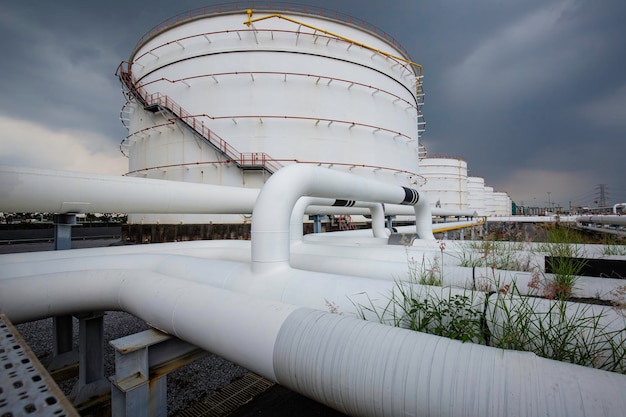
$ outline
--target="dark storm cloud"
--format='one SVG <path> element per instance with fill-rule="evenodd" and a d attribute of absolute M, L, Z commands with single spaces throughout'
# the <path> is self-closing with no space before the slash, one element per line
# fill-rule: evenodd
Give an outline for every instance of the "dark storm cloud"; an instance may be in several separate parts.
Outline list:
<path fill-rule="evenodd" d="M 560 2 L 523 2 L 526 8 L 505 7 L 507 13 L 502 12 L 502 3 L 490 2 L 492 7 L 470 7 L 455 12 L 466 16 L 462 18 L 447 17 L 449 24 L 441 24 L 441 30 L 433 28 L 429 36 L 446 39 L 440 42 L 440 50 L 434 53 L 433 63 L 438 73 L 427 76 L 429 128 L 424 140 L 431 151 L 452 153 L 464 157 L 474 175 L 484 176 L 488 182 L 510 192 L 514 200 L 534 186 L 536 193 L 544 193 L 557 186 L 570 193 L 577 187 L 595 188 L 599 183 L 610 183 L 617 197 L 626 198 L 626 192 L 620 173 L 625 144 L 617 139 L 624 136 L 624 126 L 618 122 L 626 116 L 617 106 L 624 108 L 626 79 L 619 69 L 623 64 L 624 55 L 620 53 L 624 30 L 620 22 L 625 15 L 625 7 L 619 2 Z M 543 182 L 527 176 L 529 184 L 521 188 L 519 182 L 525 179 L 518 173 L 538 170 L 544 174 Z M 454 53 L 447 60 L 441 57 L 441 48 Z M 568 198 L 564 192 L 559 198 L 563 201 Z M 555 182 L 551 183 L 550 173 L 554 173 Z"/>
<path fill-rule="evenodd" d="M 2 73 L 0 103 L 0 113 L 20 119 L 33 120 L 58 129 L 72 127 L 97 130 L 103 133 L 117 136 L 123 133 L 118 119 L 121 94 L 119 84 L 113 75 L 120 56 L 113 51 L 105 29 L 93 24 L 95 16 L 81 15 L 79 10 L 54 3 L 45 3 L 39 8 L 18 9 L 16 4 L 4 5 L 0 19 L 0 47 L 8 58 L 0 66 Z"/>
<path fill-rule="evenodd" d="M 426 96 L 425 113 L 428 125 L 423 141 L 430 153 L 457 155 L 467 160 L 470 174 L 484 177 L 487 184 L 509 193 L 513 200 L 543 199 L 547 192 L 562 204 L 578 196 L 593 195 L 598 184 L 607 184 L 615 201 L 626 201 L 626 187 L 621 170 L 626 149 L 626 54 L 622 45 L 626 35 L 626 3 L 621 0 L 592 1 L 576 0 L 395 0 L 389 3 L 376 0 L 301 1 L 337 11 L 369 22 L 398 40 L 424 68 Z M 195 1 L 85 2 L 62 0 L 53 2 L 5 2 L 0 7 L 0 46 L 6 59 L 0 62 L 0 115 L 40 123 L 52 129 L 89 129 L 105 137 L 113 148 L 126 133 L 117 119 L 123 100 L 115 71 L 120 62 L 127 59 L 138 40 L 152 27 L 174 15 L 206 5 Z"/>

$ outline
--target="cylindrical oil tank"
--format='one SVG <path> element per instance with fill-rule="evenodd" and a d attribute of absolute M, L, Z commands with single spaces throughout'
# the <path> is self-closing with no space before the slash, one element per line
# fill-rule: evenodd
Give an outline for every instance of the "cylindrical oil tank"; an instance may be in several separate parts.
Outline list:
<path fill-rule="evenodd" d="M 123 110 L 130 135 L 122 142 L 122 149 L 129 157 L 129 175 L 163 179 L 259 188 L 272 173 L 286 165 L 294 163 L 313 164 L 406 186 L 415 183 L 418 170 L 418 140 L 421 129 L 421 69 L 395 41 L 372 25 L 326 9 L 294 4 L 276 10 L 269 1 L 258 9 L 247 9 L 238 2 L 195 10 L 168 20 L 151 31 L 139 42 L 127 63 L 123 63 L 118 71 L 129 101 Z M 242 216 L 147 216 L 131 215 L 128 221 L 150 223 L 201 223 L 206 221 L 233 223 L 245 221 Z"/>
<path fill-rule="evenodd" d="M 486 210 L 484 193 L 485 181 L 482 177 L 474 177 L 470 176 L 468 179 L 468 208 L 473 211 L 480 215 L 486 215 Z"/>
<path fill-rule="evenodd" d="M 499 191 L 494 191 L 493 195 L 494 197 L 494 211 L 496 216 L 511 216 L 511 201 L 507 193 Z"/>
<path fill-rule="evenodd" d="M 486 211 L 486 215 L 490 216 L 494 216 L 496 211 L 496 207 L 494 193 L 494 188 L 490 186 L 485 186 L 484 189 L 484 198 Z"/>
<path fill-rule="evenodd" d="M 423 178 L 425 182 L 422 189 L 426 194 L 430 202 L 431 206 L 451 210 L 465 210 L 469 209 L 468 200 L 469 193 L 468 188 L 467 163 L 463 160 L 459 158 L 443 157 L 427 157 L 420 160 L 420 174 Z"/>

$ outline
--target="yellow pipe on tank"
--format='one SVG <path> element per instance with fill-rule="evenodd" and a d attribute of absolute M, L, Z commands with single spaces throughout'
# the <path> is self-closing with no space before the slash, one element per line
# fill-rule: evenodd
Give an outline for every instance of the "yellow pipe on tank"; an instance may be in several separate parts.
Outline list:
<path fill-rule="evenodd" d="M 247 13 L 248 19 L 243 23 L 249 27 L 250 27 L 252 23 L 273 18 L 278 18 L 321 32 L 325 34 L 342 40 L 367 49 L 378 53 L 384 56 L 391 58 L 410 64 L 418 69 L 418 75 L 421 75 L 422 69 L 421 65 L 403 57 L 396 56 L 381 50 L 353 40 L 317 27 L 305 23 L 279 14 L 273 14 L 253 19 L 252 20 L 253 10 L 248 8 Z"/>

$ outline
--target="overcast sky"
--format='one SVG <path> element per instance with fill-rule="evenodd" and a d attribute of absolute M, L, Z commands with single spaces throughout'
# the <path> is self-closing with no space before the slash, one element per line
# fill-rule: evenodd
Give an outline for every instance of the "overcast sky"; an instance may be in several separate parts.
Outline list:
<path fill-rule="evenodd" d="M 430 154 L 444 154 L 463 158 L 468 163 L 469 175 L 483 177 L 487 185 L 508 193 L 517 204 L 547 206 L 547 200 L 562 205 L 595 205 L 603 188 L 608 205 L 626 201 L 625 164 L 626 144 L 626 1 L 622 0 L 313 0 L 300 2 L 336 10 L 364 20 L 387 32 L 408 50 L 413 60 L 423 65 L 426 96 L 424 112 L 428 125 L 422 140 Z M 0 8 L 0 164 L 116 174 L 127 172 L 127 162 L 117 147 L 127 132 L 118 119 L 124 101 L 115 71 L 121 61 L 127 60 L 136 42 L 155 25 L 172 16 L 213 2 L 154 0 L 148 2 L 111 0 L 100 2 L 72 0 L 34 1 L 4 0 Z"/>

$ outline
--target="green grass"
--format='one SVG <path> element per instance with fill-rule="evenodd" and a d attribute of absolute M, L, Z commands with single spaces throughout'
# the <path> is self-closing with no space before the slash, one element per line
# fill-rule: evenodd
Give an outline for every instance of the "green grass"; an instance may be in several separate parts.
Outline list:
<path fill-rule="evenodd" d="M 519 252 L 524 250 L 525 246 L 524 242 L 514 242 L 485 240 L 480 242 L 474 242 L 470 243 L 470 251 L 459 254 L 459 265 L 466 267 L 484 267 L 507 270 L 528 271 L 531 269 L 529 256 L 521 257 Z"/>
<path fill-rule="evenodd" d="M 422 255 L 422 260 L 420 264 L 412 257 L 408 259 L 408 272 L 409 282 L 418 283 L 422 285 L 437 286 L 442 286 L 442 270 L 439 263 L 438 257 L 435 257 L 431 265 L 428 267 L 424 255 Z"/>
<path fill-rule="evenodd" d="M 603 249 L 602 254 L 606 256 L 626 256 L 626 244 L 624 244 L 624 239 L 620 240 L 613 236 L 606 236 L 603 241 Z"/>
<path fill-rule="evenodd" d="M 467 251 L 457 255 L 460 266 L 490 268 L 493 275 L 484 286 L 485 292 L 465 290 L 461 291 L 438 287 L 442 284 L 445 243 L 440 242 L 441 259 L 437 255 L 427 267 L 424 255 L 421 264 L 410 258 L 408 280 L 397 281 L 388 298 L 383 301 L 384 307 L 378 308 L 371 299 L 367 305 L 356 305 L 361 318 L 373 317 L 382 323 L 459 340 L 501 348 L 532 352 L 543 357 L 626 374 L 626 321 L 621 321 L 619 314 L 609 324 L 609 309 L 591 304 L 572 303 L 568 301 L 573 295 L 580 272 L 585 265 L 583 249 L 586 237 L 577 231 L 562 226 L 552 226 L 546 229 L 546 242 L 539 244 L 537 250 L 552 259 L 552 273 L 546 273 L 530 266 L 532 252 L 526 249 L 525 242 L 492 241 L 472 242 Z M 533 277 L 528 287 L 540 290 L 530 296 L 523 296 L 514 283 L 501 287 L 496 274 L 500 270 L 533 271 Z M 626 318 L 626 305 L 623 301 L 626 290 L 626 284 L 611 293 L 616 300 L 612 307 Z M 626 245 L 612 239 L 605 242 L 604 255 L 626 255 Z M 527 256 L 519 256 L 521 250 L 526 250 Z M 494 288 L 498 291 L 486 292 Z"/>
<path fill-rule="evenodd" d="M 455 292 L 448 288 L 425 287 L 419 288 L 412 283 L 397 282 L 383 308 L 377 308 L 372 301 L 367 305 L 356 305 L 360 318 L 372 317 L 372 312 L 380 323 L 463 341 L 501 348 L 532 352 L 546 358 L 622 373 L 626 373 L 626 326 L 609 327 L 606 310 L 595 311 L 596 305 L 571 303 L 562 299 L 552 300 L 534 297 L 522 296 L 515 285 L 507 286 L 491 294 L 469 291 Z"/>

